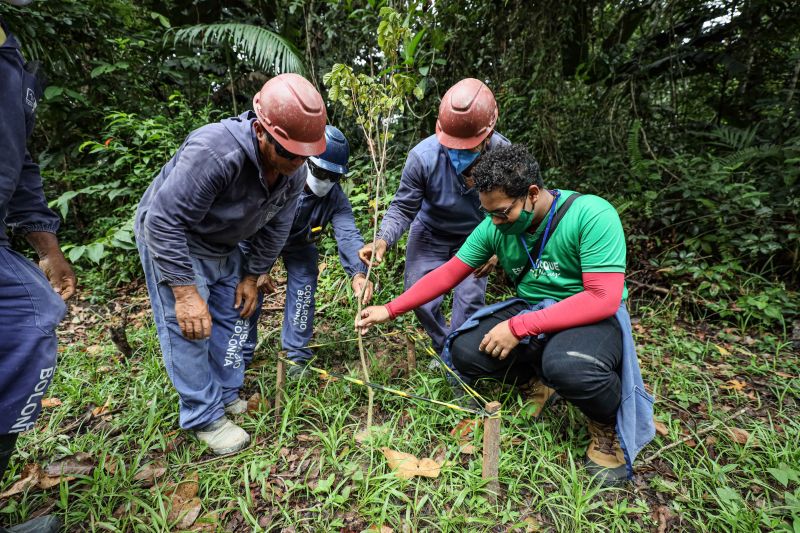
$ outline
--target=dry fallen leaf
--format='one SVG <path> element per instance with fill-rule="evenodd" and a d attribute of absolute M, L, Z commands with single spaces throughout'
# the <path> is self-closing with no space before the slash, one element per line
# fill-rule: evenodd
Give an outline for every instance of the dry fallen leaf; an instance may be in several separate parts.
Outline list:
<path fill-rule="evenodd" d="M 396 476 L 402 479 L 409 479 L 415 476 L 421 476 L 435 478 L 439 476 L 441 468 L 441 464 L 432 459 L 428 458 L 419 459 L 414 455 L 389 449 L 386 447 L 380 448 L 386 457 L 390 468 L 394 470 Z"/>
<path fill-rule="evenodd" d="M 46 408 L 50 408 L 62 405 L 62 401 L 58 398 L 54 397 L 49 397 L 51 398 L 45 398 L 41 401 L 41 405 L 43 409 Z"/>
<path fill-rule="evenodd" d="M 164 494 L 173 498 L 180 498 L 186 500 L 193 498 L 196 496 L 199 490 L 198 475 L 197 473 L 192 473 L 185 479 L 179 482 L 171 484 L 164 489 Z"/>
<path fill-rule="evenodd" d="M 163 460 L 156 460 L 143 466 L 134 476 L 134 481 L 143 481 L 145 486 L 152 486 L 156 481 L 160 477 L 166 473 L 167 467 Z"/>
<path fill-rule="evenodd" d="M 267 412 L 270 408 L 270 403 L 268 399 L 261 397 L 260 393 L 254 393 L 247 401 L 247 412 Z"/>
<path fill-rule="evenodd" d="M 168 518 L 169 523 L 177 521 L 175 527 L 178 529 L 187 529 L 196 521 L 202 509 L 202 502 L 197 496 L 199 489 L 198 477 L 197 472 L 189 475 L 186 479 L 169 486 L 163 493 L 171 498 L 171 506 Z"/>
<path fill-rule="evenodd" d="M 732 440 L 733 440 L 739 444 L 746 444 L 750 439 L 750 434 L 746 430 L 733 427 L 729 427 L 731 428 L 727 428 L 728 433 Z"/>
<path fill-rule="evenodd" d="M 525 525 L 525 530 L 524 528 L 525 533 L 535 533 L 541 531 L 541 527 L 539 522 L 533 517 L 529 516 L 524 519 L 523 521 Z"/>
<path fill-rule="evenodd" d="M 109 414 L 111 401 L 111 396 L 109 396 L 103 406 L 95 407 L 91 412 L 92 417 L 97 417 Z"/>
<path fill-rule="evenodd" d="M 49 489 L 60 484 L 63 481 L 71 481 L 75 479 L 73 476 L 63 475 L 58 475 L 50 476 L 37 464 L 28 464 L 23 469 L 20 480 L 15 483 L 7 490 L 0 495 L 0 500 L 4 499 L 23 492 L 33 487 L 37 487 L 43 490 Z"/>
<path fill-rule="evenodd" d="M 23 469 L 19 480 L 16 482 L 7 490 L 0 495 L 0 499 L 4 499 L 23 492 L 29 488 L 36 486 L 41 475 L 41 471 L 39 465 L 35 464 L 27 464 Z"/>
<path fill-rule="evenodd" d="M 197 519 L 202 509 L 202 503 L 200 499 L 196 497 L 188 500 L 178 499 L 174 498 L 168 518 L 168 522 L 178 521 L 174 528 L 179 530 L 191 527 Z"/>
<path fill-rule="evenodd" d="M 464 419 L 458 422 L 454 428 L 450 432 L 452 436 L 456 437 L 461 445 L 471 440 L 473 431 L 480 425 L 480 420 L 468 418 L 469 419 Z"/>
<path fill-rule="evenodd" d="M 371 525 L 368 529 L 362 530 L 361 533 L 393 533 L 393 529 L 387 526 L 383 525 L 379 526 L 375 525 Z"/>
<path fill-rule="evenodd" d="M 370 436 L 370 431 L 366 429 L 365 429 L 354 434 L 354 440 L 360 444 L 362 444 L 369 440 Z"/>
<path fill-rule="evenodd" d="M 462 445 L 461 445 L 459 450 L 461 454 L 472 455 L 474 455 L 477 451 L 475 446 L 471 444 L 464 444 Z"/>
<path fill-rule="evenodd" d="M 48 465 L 44 470 L 44 474 L 49 477 L 55 477 L 75 475 L 89 475 L 94 470 L 95 466 L 94 461 L 91 454 L 83 452 L 63 458 Z"/>
<path fill-rule="evenodd" d="M 669 432 L 669 431 L 666 425 L 662 422 L 654 418 L 653 421 L 654 421 L 655 429 L 658 434 L 662 436 L 668 436 Z"/>
<path fill-rule="evenodd" d="M 726 382 L 727 384 L 721 386 L 722 389 L 733 390 L 738 391 L 742 391 L 747 385 L 746 383 L 740 380 L 736 379 L 731 379 Z"/>

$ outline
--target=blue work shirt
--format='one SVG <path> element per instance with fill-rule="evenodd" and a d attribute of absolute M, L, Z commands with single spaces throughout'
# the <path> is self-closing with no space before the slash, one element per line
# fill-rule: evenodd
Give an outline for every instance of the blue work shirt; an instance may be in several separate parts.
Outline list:
<path fill-rule="evenodd" d="M 58 216 L 49 209 L 44 195 L 42 180 L 38 165 L 34 162 L 27 148 L 27 140 L 34 128 L 36 108 L 42 95 L 42 87 L 35 74 L 28 71 L 18 43 L 0 18 L 0 22 L 7 37 L 5 43 L 0 44 L 0 246 L 10 246 L 6 227 L 19 234 L 24 235 L 31 232 L 45 232 L 56 233 L 60 222 Z"/>
<path fill-rule="evenodd" d="M 311 192 L 307 188 L 301 193 L 289 237 L 284 248 L 285 251 L 294 251 L 305 247 L 315 241 L 311 230 L 318 227 L 323 229 L 328 223 L 332 224 L 338 248 L 340 261 L 346 273 L 351 277 L 360 272 L 366 273 L 367 268 L 359 259 L 358 252 L 364 245 L 364 241 L 355 223 L 351 205 L 341 186 L 337 182 L 324 197 L 320 197 Z"/>
<path fill-rule="evenodd" d="M 281 176 L 271 192 L 262 176 L 262 165 L 254 128 L 255 114 L 249 110 L 239 116 L 206 125 L 190 133 L 175 155 L 161 170 L 140 201 L 136 216 L 135 227 L 137 238 L 144 240 L 159 271 L 161 281 L 171 286 L 195 284 L 195 278 L 190 257 L 215 258 L 227 256 L 235 250 L 240 241 L 250 239 L 251 249 L 243 267 L 244 272 L 255 275 L 267 273 L 285 244 L 307 173 L 305 164 L 291 175 Z"/>
<path fill-rule="evenodd" d="M 449 157 L 447 148 L 441 145 L 434 134 L 419 143 L 409 152 L 398 189 L 382 221 L 377 237 L 386 241 L 389 246 L 394 245 L 408 229 L 412 221 L 416 218 L 433 233 L 449 237 L 466 237 L 484 218 L 479 209 L 480 205 L 478 193 L 474 187 L 468 188 L 463 175 L 457 175 Z M 486 151 L 509 145 L 510 141 L 496 131 L 491 138 Z"/>

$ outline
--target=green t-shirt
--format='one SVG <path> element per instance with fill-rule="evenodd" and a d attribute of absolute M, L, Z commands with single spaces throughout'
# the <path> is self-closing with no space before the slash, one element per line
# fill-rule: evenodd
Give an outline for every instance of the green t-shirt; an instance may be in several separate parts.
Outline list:
<path fill-rule="evenodd" d="M 582 272 L 625 272 L 626 260 L 626 243 L 622 226 L 615 208 L 605 200 L 595 195 L 583 195 L 575 200 L 547 242 L 538 269 L 531 268 L 517 287 L 517 295 L 531 303 L 537 303 L 547 297 L 559 301 L 583 291 Z M 504 235 L 497 230 L 491 218 L 487 217 L 471 233 L 455 256 L 471 267 L 476 268 L 486 262 L 493 255 L 497 255 L 499 263 L 513 281 L 530 261 L 524 249 L 519 235 Z M 535 262 L 539 251 L 530 248 L 543 232 L 548 221 L 546 216 L 534 234 L 526 232 L 522 234 L 532 257 Z M 558 207 L 571 195 L 575 191 L 561 191 Z M 627 287 L 623 294 L 623 299 L 627 299 Z"/>

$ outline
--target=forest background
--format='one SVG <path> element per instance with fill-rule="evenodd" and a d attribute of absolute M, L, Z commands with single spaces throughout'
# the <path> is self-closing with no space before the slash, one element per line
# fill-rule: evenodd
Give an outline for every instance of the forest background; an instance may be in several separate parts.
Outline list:
<path fill-rule="evenodd" d="M 795 2 L 760 0 L 669 1 L 407 2 L 397 4 L 413 37 L 401 46 L 405 67 L 420 78 L 421 101 L 412 100 L 392 128 L 389 192 L 393 191 L 408 149 L 433 131 L 440 95 L 457 80 L 470 76 L 485 80 L 496 94 L 501 111 L 497 129 L 515 142 L 527 143 L 544 167 L 548 185 L 596 193 L 611 200 L 623 216 L 629 243 L 628 278 L 665 289 L 691 313 L 744 326 L 791 329 L 800 299 L 793 297 L 800 273 L 799 206 L 800 136 L 798 75 L 800 71 L 800 8 Z M 260 2 L 81 2 L 47 0 L 21 11 L 1 6 L 2 13 L 21 40 L 26 57 L 41 61 L 49 79 L 31 146 L 46 179 L 48 197 L 64 218 L 62 235 L 70 258 L 89 273 L 92 287 L 102 293 L 132 279 L 139 270 L 132 243 L 130 218 L 141 193 L 188 132 L 206 122 L 250 108 L 252 95 L 270 75 L 283 71 L 301 71 L 325 93 L 322 77 L 337 62 L 367 71 L 381 59 L 374 37 L 381 2 L 264 1 Z M 367 200 L 357 193 L 368 181 L 365 145 L 353 120 L 330 102 L 330 122 L 345 130 L 354 147 L 353 204 Z M 199 24 L 234 24 L 209 30 Z"/>

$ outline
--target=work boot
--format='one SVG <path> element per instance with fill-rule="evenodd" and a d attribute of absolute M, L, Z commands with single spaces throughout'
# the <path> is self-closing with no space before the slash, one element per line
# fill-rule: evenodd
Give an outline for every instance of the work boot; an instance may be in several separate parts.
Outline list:
<path fill-rule="evenodd" d="M 240 427 L 232 422 L 227 417 L 223 416 L 222 417 L 202 428 L 195 430 L 195 434 L 198 439 L 207 444 L 213 453 L 217 455 L 223 455 L 238 452 L 247 446 L 251 440 L 249 434 Z"/>
<path fill-rule="evenodd" d="M 627 480 L 627 471 L 625 459 L 621 449 L 614 424 L 601 424 L 589 419 L 588 426 L 591 439 L 588 447 L 585 467 L 588 473 L 596 479 L 601 485 L 606 487 L 623 485 Z"/>
<path fill-rule="evenodd" d="M 237 399 L 229 403 L 224 406 L 224 413 L 231 415 L 236 415 L 245 413 L 247 410 L 247 401 L 237 397 Z"/>
<path fill-rule="evenodd" d="M 521 396 L 527 402 L 535 405 L 532 415 L 534 418 L 538 418 L 546 406 L 559 398 L 557 392 L 553 389 L 545 385 L 538 376 L 533 376 L 528 382 L 517 387 Z"/>
<path fill-rule="evenodd" d="M 61 530 L 62 524 L 61 520 L 55 516 L 51 515 L 44 515 L 14 526 L 7 528 L 0 527 L 0 533 L 57 533 Z"/>
<path fill-rule="evenodd" d="M 308 363 L 304 361 L 298 361 L 296 365 L 287 365 L 286 373 L 286 377 L 287 381 L 291 381 L 295 382 L 308 377 L 313 373 L 305 367 L 307 367 Z"/>

